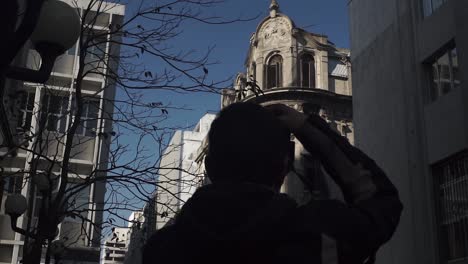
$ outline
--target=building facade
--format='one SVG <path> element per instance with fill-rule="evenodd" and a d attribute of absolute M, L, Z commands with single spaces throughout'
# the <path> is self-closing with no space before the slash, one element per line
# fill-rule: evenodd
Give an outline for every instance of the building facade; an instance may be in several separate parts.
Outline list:
<path fill-rule="evenodd" d="M 197 150 L 201 145 L 209 130 L 211 124 L 215 117 L 215 114 L 205 114 L 200 120 L 193 131 L 184 131 L 180 130 L 175 132 L 167 147 L 164 151 L 161 158 L 159 176 L 157 181 L 156 196 L 156 229 L 160 229 L 172 219 L 185 202 L 190 198 L 197 188 L 203 184 L 203 175 L 199 174 L 198 164 L 195 162 Z"/>
<path fill-rule="evenodd" d="M 121 264 L 142 263 L 142 251 L 146 241 L 155 230 L 155 200 L 153 197 L 145 206 L 142 211 L 135 211 L 131 213 L 128 219 L 128 225 L 125 229 L 121 227 L 113 229 L 111 234 L 104 242 L 101 249 L 101 259 L 100 264 Z"/>
<path fill-rule="evenodd" d="M 318 114 L 328 121 L 331 127 L 344 136 L 353 144 L 353 130 L 351 98 L 352 92 L 350 54 L 349 50 L 337 47 L 329 41 L 327 36 L 308 32 L 295 26 L 294 22 L 286 15 L 281 13 L 278 2 L 273 0 L 269 7 L 270 15 L 261 21 L 250 40 L 250 44 L 245 64 L 246 72 L 238 74 L 233 89 L 224 91 L 222 98 L 222 108 L 234 102 L 254 102 L 265 106 L 278 103 L 287 105 L 307 114 Z M 313 194 L 307 191 L 297 173 L 290 173 L 286 178 L 282 191 L 287 193 L 299 203 L 305 203 L 314 195 L 322 195 L 339 198 L 340 194 L 336 186 L 326 177 L 317 159 L 313 158 L 302 146 L 299 141 L 295 139 L 295 169 L 300 175 L 313 174 L 317 182 Z M 317 184 L 323 180 L 327 183 L 324 185 Z"/>
<path fill-rule="evenodd" d="M 100 264 L 123 264 L 127 253 L 130 240 L 130 231 L 131 227 L 126 228 L 115 228 L 110 236 L 105 240 L 104 245 L 102 250 Z"/>
<path fill-rule="evenodd" d="M 156 230 L 156 198 L 154 195 L 146 204 L 141 212 L 139 212 L 128 220 L 133 218 L 131 226 L 129 220 L 130 233 L 130 240 L 128 246 L 127 255 L 126 253 L 124 264 L 142 263 L 143 249 L 146 242 Z"/>
<path fill-rule="evenodd" d="M 67 135 L 67 131 L 72 121 L 70 113 L 74 108 L 75 83 L 78 72 L 80 53 L 76 45 L 57 59 L 51 76 L 45 84 L 23 83 L 16 89 L 11 89 L 9 96 L 17 101 L 16 108 L 10 120 L 15 130 L 14 135 L 18 142 L 23 142 L 16 155 L 2 156 L 0 163 L 3 184 L 0 211 L 0 263 L 18 263 L 22 259 L 24 240 L 23 236 L 12 231 L 10 224 L 10 217 L 4 214 L 4 202 L 9 194 L 20 193 L 27 198 L 29 207 L 27 212 L 19 218 L 18 225 L 24 229 L 32 229 L 37 223 L 43 197 L 32 182 L 29 173 L 34 166 L 35 175 L 46 174 L 52 182 L 52 196 L 56 194 L 58 182 L 55 177 L 61 173 L 60 163 L 64 154 L 64 145 Z M 95 228 L 102 222 L 105 190 L 105 182 L 97 182 L 79 187 L 91 172 L 107 168 L 110 136 L 103 137 L 104 133 L 109 135 L 112 130 L 112 124 L 106 116 L 113 114 L 113 106 L 110 102 L 115 97 L 115 86 L 100 74 L 87 74 L 83 80 L 82 91 L 84 99 L 82 121 L 74 136 L 68 176 L 67 190 L 74 193 L 68 201 L 68 210 L 79 212 L 80 217 L 68 215 L 60 224 L 57 237 L 64 241 L 67 249 L 62 259 L 62 263 L 98 263 L 101 234 L 100 228 Z M 96 17 L 93 21 L 83 21 L 90 26 L 90 32 L 106 32 L 112 23 L 122 23 L 126 7 L 122 5 L 104 2 L 103 12 L 96 16 L 95 5 L 88 13 L 88 17 Z M 86 67 L 107 71 L 109 66 L 116 70 L 117 63 L 105 63 L 104 55 L 119 51 L 119 47 L 112 45 L 112 52 L 110 52 L 112 42 L 102 41 L 99 47 L 95 48 L 85 58 Z M 35 50 L 27 50 L 26 68 L 37 69 L 40 64 L 40 58 Z M 63 0 L 77 9 L 81 18 L 89 4 L 89 0 Z M 89 222 L 82 221 L 81 217 L 90 220 Z"/>
<path fill-rule="evenodd" d="M 381 250 L 377 258 L 379 263 L 468 263 L 468 59 L 468 2 L 464 0 L 388 0 L 384 1 L 350 0 L 349 5 L 354 94 L 353 99 L 356 144 L 379 163 L 398 187 L 405 208 L 397 231 L 390 243 Z"/>

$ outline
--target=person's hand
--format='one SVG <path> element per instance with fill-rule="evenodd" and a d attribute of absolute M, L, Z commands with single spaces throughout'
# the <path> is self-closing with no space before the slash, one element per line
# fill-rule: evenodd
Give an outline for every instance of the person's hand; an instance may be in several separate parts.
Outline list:
<path fill-rule="evenodd" d="M 275 104 L 267 106 L 265 108 L 273 112 L 276 117 L 293 133 L 295 133 L 299 131 L 303 126 L 306 121 L 307 117 L 302 113 L 292 108 L 282 104 Z"/>

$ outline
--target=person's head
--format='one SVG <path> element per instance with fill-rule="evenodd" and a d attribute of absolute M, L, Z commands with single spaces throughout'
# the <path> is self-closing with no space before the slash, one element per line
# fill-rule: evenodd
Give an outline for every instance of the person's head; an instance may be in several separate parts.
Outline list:
<path fill-rule="evenodd" d="M 208 150 L 205 160 L 206 170 L 209 178 L 213 183 L 222 182 L 248 182 L 262 184 L 279 190 L 286 174 L 289 170 L 290 159 L 289 155 L 290 137 L 290 132 L 270 111 L 259 105 L 251 103 L 235 103 L 222 110 L 212 124 L 208 136 Z"/>

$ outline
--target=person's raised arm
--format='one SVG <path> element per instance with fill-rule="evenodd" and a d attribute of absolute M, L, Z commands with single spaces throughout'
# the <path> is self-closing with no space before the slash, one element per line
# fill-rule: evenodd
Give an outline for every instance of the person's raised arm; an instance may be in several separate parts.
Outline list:
<path fill-rule="evenodd" d="M 372 250 L 376 249 L 391 238 L 398 224 L 402 208 L 397 190 L 382 170 L 378 167 L 374 161 L 361 151 L 350 144 L 347 139 L 332 130 L 324 120 L 314 115 L 308 117 L 301 113 L 287 106 L 278 104 L 267 107 L 287 126 L 303 145 L 305 149 L 319 157 L 324 168 L 340 187 L 348 204 L 344 204 L 338 201 L 323 201 L 306 205 L 303 211 L 305 219 L 316 219 L 318 215 L 320 220 L 313 225 L 322 225 L 321 229 L 337 239 Z"/>

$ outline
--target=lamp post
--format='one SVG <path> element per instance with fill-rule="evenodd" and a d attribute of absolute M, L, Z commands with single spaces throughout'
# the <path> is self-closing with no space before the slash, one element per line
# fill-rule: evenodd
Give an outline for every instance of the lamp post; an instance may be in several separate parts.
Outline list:
<path fill-rule="evenodd" d="M 16 67 L 10 67 L 6 73 L 6 76 L 13 79 L 39 83 L 45 83 L 50 76 L 56 58 L 74 45 L 79 37 L 81 27 L 80 18 L 76 10 L 66 3 L 58 0 L 47 0 L 42 7 L 41 12 L 34 31 L 30 37 L 32 43 L 34 48 L 40 55 L 42 60 L 40 69 L 37 71 L 29 69 Z"/>
<path fill-rule="evenodd" d="M 5 202 L 5 213 L 10 216 L 11 220 L 11 225 L 12 229 L 16 232 L 21 232 L 16 225 L 18 219 L 27 209 L 27 201 L 25 197 L 23 195 L 19 194 L 14 194 L 8 196 Z"/>
<path fill-rule="evenodd" d="M 23 229 L 17 226 L 18 218 L 27 211 L 27 200 L 22 194 L 13 194 L 8 196 L 5 202 L 5 211 L 10 217 L 12 230 L 25 236 L 35 241 L 30 245 L 25 241 L 25 246 L 28 250 L 28 254 L 24 255 L 23 263 L 28 264 L 39 264 L 42 256 L 42 245 L 45 240 L 50 242 L 58 236 L 58 225 L 64 218 L 66 211 L 67 203 L 63 202 L 56 208 L 50 207 L 50 200 L 56 200 L 55 196 L 50 194 L 53 192 L 50 182 L 51 177 L 44 173 L 38 173 L 32 180 L 37 190 L 41 192 L 43 198 L 40 212 L 38 225 L 34 232 L 30 232 L 29 228 Z M 50 253 L 58 260 L 64 251 L 59 249 L 65 247 L 60 244 L 61 243 L 53 241 L 56 243 L 50 243 Z M 50 260 L 45 262 L 50 263 Z M 29 216 L 28 222 L 31 218 Z M 48 255 L 47 253 L 46 260 Z"/>
<path fill-rule="evenodd" d="M 6 144 L 10 148 L 14 148 L 15 142 L 8 121 L 4 105 L 5 83 L 5 78 L 38 83 L 45 83 L 50 76 L 56 58 L 74 45 L 79 37 L 81 27 L 80 24 L 80 18 L 76 10 L 66 3 L 56 0 L 26 0 L 26 10 L 20 21 L 18 21 L 18 0 L 6 0 L 5 6 L 0 12 L 0 20 L 4 28 L 5 36 L 0 46 L 2 53 L 0 57 L 0 123 Z M 11 65 L 13 60 L 23 47 L 29 38 L 33 44 L 33 48 L 38 51 L 41 57 L 41 65 L 39 70 L 34 70 Z M 15 27 L 19 23 L 19 27 Z"/>
<path fill-rule="evenodd" d="M 4 34 L 0 48 L 1 53 L 0 58 L 0 129 L 5 138 L 2 144 L 8 147 L 8 153 L 15 157 L 16 153 L 16 144 L 5 108 L 4 101 L 6 78 L 22 81 L 38 83 L 45 83 L 50 77 L 56 58 L 74 45 L 79 37 L 81 28 L 80 18 L 76 10 L 66 3 L 56 0 L 24 0 L 25 7 L 24 12 L 20 16 L 18 0 L 6 0 L 0 12 L 0 24 Z M 37 230 L 33 234 L 28 229 L 24 230 L 16 226 L 18 217 L 26 211 L 27 205 L 26 197 L 19 195 L 9 195 L 7 199 L 8 208 L 7 213 L 11 218 L 11 225 L 13 230 L 30 238 L 34 239 L 30 254 L 25 255 L 22 263 L 40 263 L 42 252 L 42 241 L 53 238 L 57 226 L 58 216 L 57 208 L 51 210 L 41 209 Z M 39 70 L 35 70 L 12 65 L 12 62 L 29 38 L 41 58 L 41 65 Z M 49 193 L 51 185 L 37 174 L 34 184 L 30 184 L 29 195 L 33 195 L 33 186 L 43 193 Z M 25 247 L 29 245 L 25 241 Z"/>

